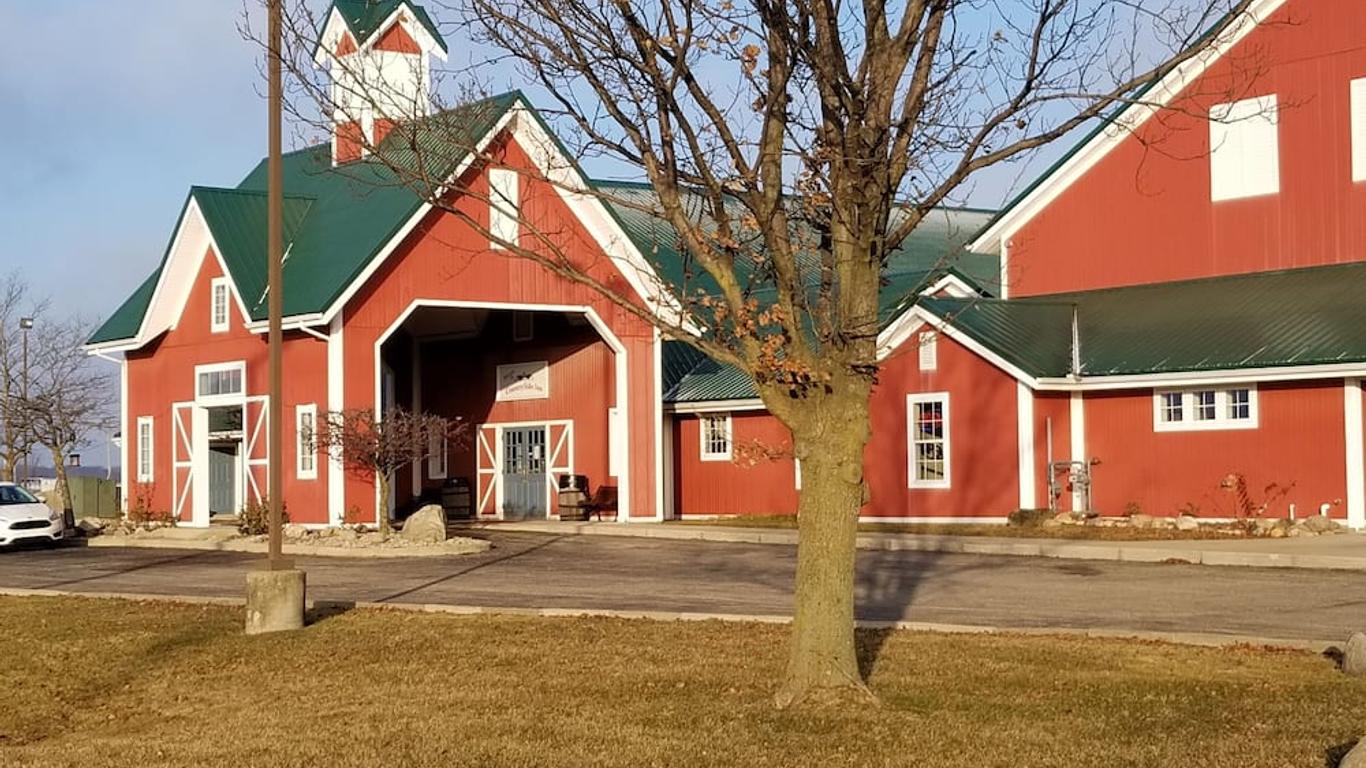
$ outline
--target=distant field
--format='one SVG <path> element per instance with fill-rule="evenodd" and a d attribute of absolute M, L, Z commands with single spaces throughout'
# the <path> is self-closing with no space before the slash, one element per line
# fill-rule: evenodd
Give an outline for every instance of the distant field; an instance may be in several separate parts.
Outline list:
<path fill-rule="evenodd" d="M 252 638 L 240 634 L 241 609 L 57 598 L 0 598 L 0 629 L 6 660 L 0 667 L 0 766 L 888 766 L 1300 766 L 1320 768 L 1366 731 L 1366 683 L 1339 675 L 1331 662 L 1314 654 L 1247 649 L 1219 650 L 1146 643 L 1042 637 L 867 633 L 863 651 L 880 704 L 776 711 L 770 697 L 783 660 L 784 626 L 584 619 L 493 618 L 354 611 L 325 619 L 298 633 Z"/>

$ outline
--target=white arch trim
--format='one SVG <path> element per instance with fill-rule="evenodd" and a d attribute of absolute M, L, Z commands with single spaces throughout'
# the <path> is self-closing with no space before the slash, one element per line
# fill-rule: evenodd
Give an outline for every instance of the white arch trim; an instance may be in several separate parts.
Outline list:
<path fill-rule="evenodd" d="M 616 439 L 629 439 L 630 431 L 628 350 L 592 306 L 432 299 L 415 299 L 375 340 L 373 352 L 374 376 L 373 402 L 377 418 L 382 418 L 381 409 L 383 381 L 381 351 L 383 345 L 407 320 L 417 310 L 424 307 L 516 311 L 551 312 L 582 315 L 614 352 L 614 383 L 616 406 L 623 429 L 613 429 L 609 420 L 609 453 L 613 450 L 610 441 Z M 618 522 L 630 522 L 631 463 L 628 450 L 618 476 Z M 376 513 L 380 512 L 380 500 L 376 491 Z"/>

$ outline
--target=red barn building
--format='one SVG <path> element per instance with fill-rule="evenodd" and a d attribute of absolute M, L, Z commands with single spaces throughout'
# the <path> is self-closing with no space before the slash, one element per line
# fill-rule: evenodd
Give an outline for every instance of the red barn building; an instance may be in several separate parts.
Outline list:
<path fill-rule="evenodd" d="M 867 469 L 869 519 L 909 521 L 1001 521 L 1017 507 L 1208 516 L 1320 514 L 1366 526 L 1361 380 L 1366 370 L 1366 4 L 1304 0 L 1262 0 L 1209 35 L 1206 49 L 1110 118 L 1000 213 L 950 208 L 933 214 L 889 259 Z M 370 102 L 339 109 L 332 141 L 285 157 L 286 497 L 294 521 L 329 525 L 407 507 L 450 477 L 469 477 L 481 518 L 554 517 L 557 478 L 572 473 L 618 491 L 620 520 L 793 512 L 801 479 L 785 428 L 766 412 L 743 373 L 718 364 L 577 283 L 501 251 L 458 217 L 427 206 L 363 151 L 394 131 L 400 113 Z M 265 163 L 233 188 L 192 188 L 161 264 L 90 340 L 92 352 L 122 355 L 125 499 L 199 525 L 264 495 Z M 647 214 L 648 186 L 587 180 L 522 96 L 514 92 L 444 114 L 473 147 L 454 170 L 475 193 L 456 202 L 471 219 L 536 247 L 518 221 L 555 234 L 557 249 L 652 312 L 676 311 L 664 289 L 683 263 L 665 224 Z M 460 417 L 478 426 L 469 445 L 452 445 L 397 479 L 393 499 L 378 500 L 374 478 L 353 475 L 310 446 L 321 413 L 347 408 L 398 406 Z M 384 71 L 407 99 L 426 103 L 430 56 L 444 56 L 444 43 L 421 8 L 406 0 L 337 0 L 329 15 L 319 65 L 361 56 L 367 64 L 333 71 L 344 92 L 347 72 Z M 516 216 L 485 203 L 491 190 L 512 203 Z"/>

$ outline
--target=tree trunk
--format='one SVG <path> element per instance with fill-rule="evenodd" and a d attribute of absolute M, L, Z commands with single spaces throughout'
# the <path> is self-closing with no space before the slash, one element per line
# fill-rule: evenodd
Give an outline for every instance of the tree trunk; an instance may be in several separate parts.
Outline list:
<path fill-rule="evenodd" d="M 386 536 L 390 534 L 391 530 L 388 509 L 388 502 L 390 495 L 390 487 L 391 481 L 389 473 L 379 471 L 378 475 L 379 489 L 379 496 L 377 512 L 378 527 L 381 534 Z"/>
<path fill-rule="evenodd" d="M 854 617 L 855 542 L 858 516 L 864 500 L 863 463 L 868 431 L 867 388 L 854 386 L 853 390 L 826 395 L 808 409 L 815 413 L 797 420 L 793 429 L 795 455 L 801 459 L 802 485 L 798 508 L 799 545 L 795 592 L 795 612 L 785 679 L 775 699 L 780 707 L 792 706 L 820 692 L 855 691 L 866 695 L 856 655 Z"/>
<path fill-rule="evenodd" d="M 65 459 L 63 454 L 56 451 L 51 451 L 55 476 L 55 490 L 61 502 L 61 509 L 65 520 L 69 520 L 73 517 L 74 511 L 71 500 L 71 495 L 67 471 L 65 465 Z"/>

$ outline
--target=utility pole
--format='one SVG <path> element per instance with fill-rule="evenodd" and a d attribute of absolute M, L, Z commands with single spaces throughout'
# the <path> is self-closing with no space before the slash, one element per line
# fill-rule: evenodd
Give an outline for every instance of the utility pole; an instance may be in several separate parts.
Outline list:
<path fill-rule="evenodd" d="M 282 518 L 283 496 L 281 463 L 282 445 L 282 371 L 282 262 L 283 244 L 282 221 L 283 194 L 282 155 L 282 0 L 269 0 L 268 103 L 269 141 L 268 168 L 268 341 L 269 358 L 268 423 L 268 496 L 270 508 L 270 523 L 267 567 L 271 570 L 280 570 L 287 567 L 282 561 Z"/>
<path fill-rule="evenodd" d="M 267 417 L 269 532 L 268 554 L 263 568 L 249 572 L 247 577 L 246 632 L 252 634 L 297 629 L 303 626 L 305 599 L 305 574 L 284 559 L 282 553 L 283 484 L 282 461 L 282 282 L 283 230 L 282 113 L 283 0 L 268 0 L 268 173 L 266 258 L 268 262 L 268 380 Z"/>
<path fill-rule="evenodd" d="M 19 321 L 20 325 L 22 341 L 22 363 L 21 396 L 22 408 L 26 412 L 30 407 L 28 400 L 29 365 L 28 346 L 28 333 L 34 324 L 34 317 L 21 317 Z M 23 485 L 27 485 L 30 478 L 29 449 L 26 448 L 23 455 Z M 30 442 L 29 435 L 23 437 L 25 444 Z"/>

